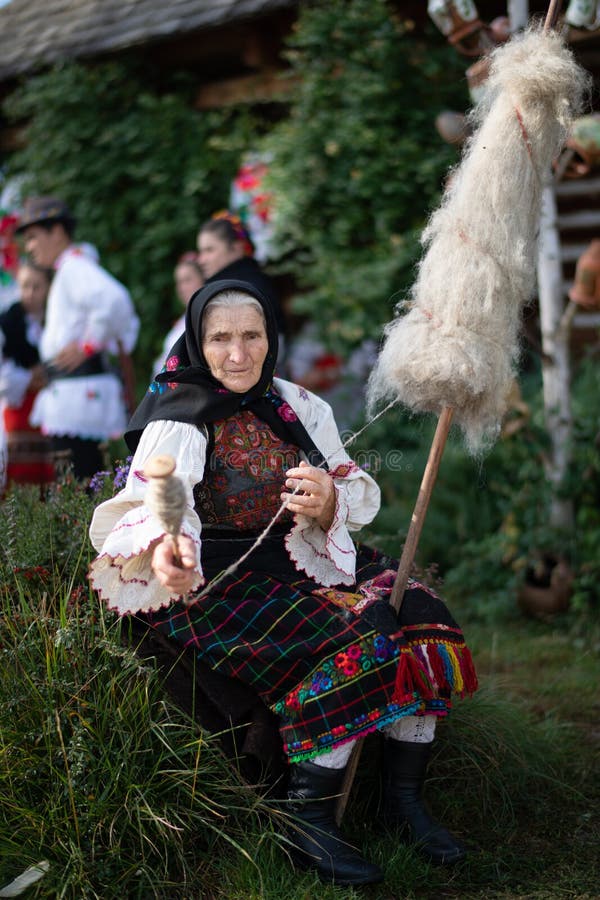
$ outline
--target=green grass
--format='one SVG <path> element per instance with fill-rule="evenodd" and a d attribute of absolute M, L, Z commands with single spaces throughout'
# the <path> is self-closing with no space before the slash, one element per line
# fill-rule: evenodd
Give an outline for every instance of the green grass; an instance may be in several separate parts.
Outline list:
<path fill-rule="evenodd" d="M 166 700 L 155 672 L 120 645 L 117 621 L 86 594 L 32 597 L 19 590 L 3 592 L 0 625 L 1 653 L 0 710 L 0 886 L 40 859 L 49 860 L 50 870 L 26 896 L 50 898 L 229 898 L 291 898 L 378 898 L 581 898 L 597 896 L 596 852 L 599 833 L 593 815 L 600 799 L 594 767 L 598 736 L 594 723 L 598 678 L 596 635 L 569 637 L 563 624 L 546 625 L 521 619 L 495 633 L 478 624 L 469 630 L 483 685 L 473 699 L 458 702 L 451 718 L 440 725 L 428 790 L 429 805 L 445 822 L 478 848 L 470 860 L 453 870 L 434 868 L 374 826 L 378 796 L 377 764 L 379 748 L 376 736 L 367 740 L 345 823 L 346 832 L 387 874 L 383 885 L 357 890 L 322 885 L 312 874 L 293 872 L 264 804 L 230 769 L 213 740 L 201 734 Z"/>
<path fill-rule="evenodd" d="M 32 896 L 57 897 L 180 897 L 183 884 L 192 896 L 202 896 L 214 854 L 227 852 L 243 857 L 245 836 L 240 824 L 256 829 L 260 800 L 231 770 L 214 741 L 203 735 L 165 700 L 156 674 L 120 645 L 117 621 L 88 596 L 50 598 L 44 593 L 36 606 L 23 592 L 4 591 L 0 618 L 1 664 L 0 711 L 0 884 L 4 884 L 28 866 L 46 858 L 51 868 Z"/>
<path fill-rule="evenodd" d="M 473 698 L 456 702 L 452 716 L 439 726 L 427 797 L 435 814 L 477 849 L 465 863 L 451 870 L 435 868 L 377 827 L 379 741 L 368 737 L 344 824 L 349 837 L 386 871 L 384 884 L 357 890 L 322 885 L 313 875 L 293 871 L 266 803 L 229 767 L 215 739 L 203 734 L 166 698 L 156 671 L 121 645 L 118 621 L 89 593 L 83 576 L 90 555 L 83 524 L 93 503 L 65 489 L 48 504 L 6 502 L 0 510 L 0 524 L 6 536 L 0 566 L 0 888 L 36 862 L 48 860 L 49 872 L 27 891 L 26 897 L 74 900 L 321 900 L 436 898 L 597 898 L 600 790 L 598 786 L 600 623 L 571 616 L 544 623 L 526 619 L 516 610 L 494 626 L 472 618 L 466 601 L 456 612 L 464 626 L 480 673 L 481 689 Z"/>

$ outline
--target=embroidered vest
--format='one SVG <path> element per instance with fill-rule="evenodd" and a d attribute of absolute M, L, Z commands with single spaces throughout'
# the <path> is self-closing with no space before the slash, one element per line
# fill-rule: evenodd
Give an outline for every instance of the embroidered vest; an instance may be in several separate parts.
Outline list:
<path fill-rule="evenodd" d="M 280 508 L 281 502 L 280 494 L 284 488 L 286 470 L 298 465 L 300 458 L 298 448 L 275 435 L 267 424 L 248 410 L 243 410 L 234 416 L 214 423 L 214 441 L 212 451 L 207 462 L 203 480 L 194 487 L 195 508 L 205 529 L 256 533 L 264 529 Z M 278 531 L 289 528 L 294 518 L 286 509 L 275 523 Z"/>

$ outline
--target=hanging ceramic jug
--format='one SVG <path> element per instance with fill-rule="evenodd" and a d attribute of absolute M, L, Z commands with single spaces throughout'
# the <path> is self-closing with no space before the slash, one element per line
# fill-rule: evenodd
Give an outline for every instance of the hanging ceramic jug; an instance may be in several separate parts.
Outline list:
<path fill-rule="evenodd" d="M 597 19 L 597 4 L 596 0 L 571 0 L 565 14 L 565 21 L 573 27 L 591 29 L 595 27 Z"/>
<path fill-rule="evenodd" d="M 462 145 L 470 133 L 470 127 L 464 114 L 449 110 L 444 110 L 436 116 L 435 123 L 436 129 L 445 142 L 454 145 Z"/>
<path fill-rule="evenodd" d="M 569 299 L 586 309 L 591 310 L 600 309 L 600 239 L 594 239 L 583 253 L 577 262 L 574 285 L 569 292 Z"/>
<path fill-rule="evenodd" d="M 472 0 L 428 0 L 428 14 L 442 33 L 446 36 L 449 42 L 461 53 L 468 56 L 478 56 L 493 47 L 494 43 L 487 28 L 480 19 L 475 4 Z"/>
<path fill-rule="evenodd" d="M 600 167 L 600 113 L 591 113 L 573 120 L 568 138 L 562 152 L 554 163 L 554 168 L 562 178 L 574 179 L 587 177 L 592 171 Z"/>

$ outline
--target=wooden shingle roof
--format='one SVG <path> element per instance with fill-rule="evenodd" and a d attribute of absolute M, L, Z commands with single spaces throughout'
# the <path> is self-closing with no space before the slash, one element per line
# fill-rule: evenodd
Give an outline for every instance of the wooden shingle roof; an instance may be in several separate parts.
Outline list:
<path fill-rule="evenodd" d="M 260 16 L 296 5 L 294 0 L 52 0 L 51 0 L 13 0 L 0 8 L 0 81 L 60 60 L 85 57 L 147 43 L 151 43 Z"/>

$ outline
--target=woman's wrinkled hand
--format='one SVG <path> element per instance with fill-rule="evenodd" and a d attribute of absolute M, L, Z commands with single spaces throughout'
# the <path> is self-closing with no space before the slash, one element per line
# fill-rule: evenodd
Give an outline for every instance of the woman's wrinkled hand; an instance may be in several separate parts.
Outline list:
<path fill-rule="evenodd" d="M 188 594 L 193 584 L 197 573 L 196 566 L 196 548 L 194 542 L 187 536 L 179 535 L 177 539 L 177 547 L 181 562 L 180 566 L 176 565 L 174 559 L 174 548 L 171 536 L 165 535 L 162 540 L 154 549 L 152 559 L 152 568 L 158 580 L 167 590 L 182 595 Z"/>
<path fill-rule="evenodd" d="M 334 483 L 328 472 L 301 461 L 298 467 L 290 469 L 286 472 L 286 479 L 285 486 L 290 492 L 282 492 L 281 497 L 282 501 L 287 501 L 287 507 L 291 512 L 301 514 L 316 520 L 323 530 L 328 531 L 333 521 L 336 503 L 336 497 Z M 298 487 L 297 493 L 291 494 Z"/>

